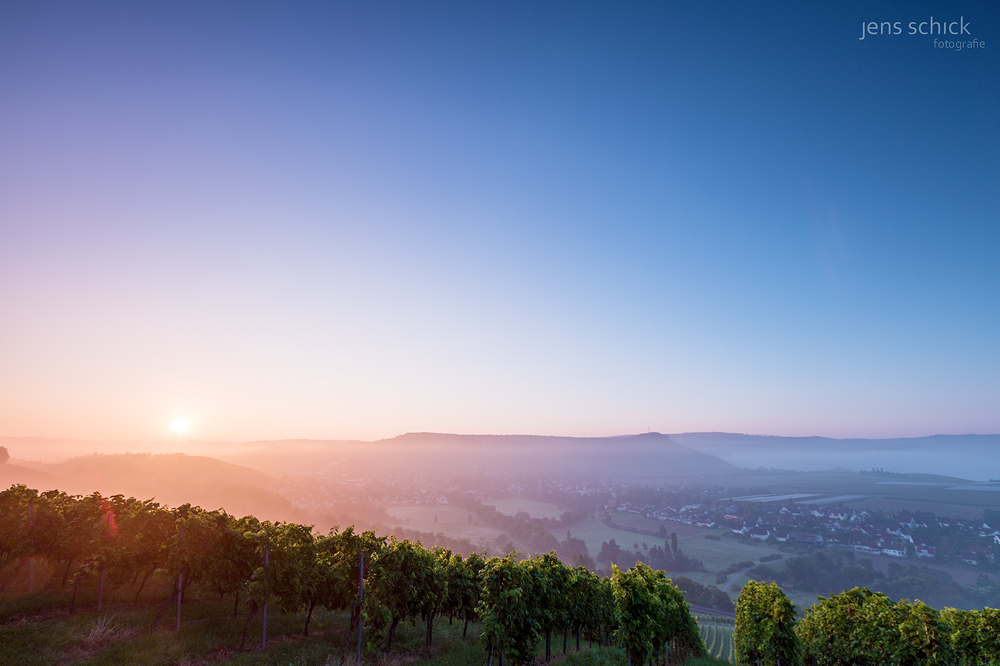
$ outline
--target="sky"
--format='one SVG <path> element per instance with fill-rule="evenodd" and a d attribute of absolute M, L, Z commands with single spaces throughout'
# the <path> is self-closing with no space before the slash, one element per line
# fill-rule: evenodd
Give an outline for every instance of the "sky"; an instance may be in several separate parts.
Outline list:
<path fill-rule="evenodd" d="M 598 436 L 640 432 L 718 431 L 840 437 L 889 437 L 1000 432 L 1000 10 L 996 3 L 384 2 L 0 3 L 0 435 L 162 440 L 177 417 L 190 419 L 189 438 L 231 441 L 286 438 L 375 439 L 412 431 Z M 919 34 L 933 18 L 962 37 Z M 901 34 L 870 34 L 870 22 L 899 22 Z"/>

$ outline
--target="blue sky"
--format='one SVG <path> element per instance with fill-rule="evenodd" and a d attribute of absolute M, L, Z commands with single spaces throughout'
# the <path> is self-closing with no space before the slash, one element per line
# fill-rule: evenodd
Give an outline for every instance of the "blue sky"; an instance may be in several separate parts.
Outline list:
<path fill-rule="evenodd" d="M 176 414 L 192 418 L 192 434 L 203 438 L 382 437 L 409 431 L 601 435 L 653 430 L 876 437 L 1000 431 L 1000 112 L 1000 11 L 994 3 L 800 4 L 690 3 L 367 3 L 3 4 L 0 22 L 0 434 L 142 439 L 159 437 Z M 932 36 L 906 34 L 907 24 L 930 19 L 966 22 L 983 49 L 934 48 Z M 866 21 L 900 21 L 904 34 L 860 37 Z"/>

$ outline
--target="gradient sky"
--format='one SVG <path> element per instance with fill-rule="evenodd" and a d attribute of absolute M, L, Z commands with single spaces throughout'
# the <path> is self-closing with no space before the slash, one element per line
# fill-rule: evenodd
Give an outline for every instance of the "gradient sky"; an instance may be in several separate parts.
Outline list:
<path fill-rule="evenodd" d="M 162 439 L 175 415 L 192 419 L 191 437 L 207 439 L 380 438 L 410 431 L 584 435 L 711 430 L 772 434 L 879 437 L 1000 431 L 1000 4 L 941 1 L 929 3 L 467 3 L 60 3 L 0 3 L 0 435 L 127 439 Z M 965 20 L 985 49 L 935 49 L 932 36 L 906 35 L 908 22 Z M 865 21 L 901 21 L 904 35 L 859 37 Z"/>

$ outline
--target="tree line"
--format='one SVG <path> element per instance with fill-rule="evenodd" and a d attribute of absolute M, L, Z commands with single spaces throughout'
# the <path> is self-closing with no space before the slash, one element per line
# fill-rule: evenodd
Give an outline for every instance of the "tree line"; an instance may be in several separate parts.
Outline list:
<path fill-rule="evenodd" d="M 172 593 L 162 603 L 154 628 L 173 602 L 179 606 L 192 590 L 232 600 L 234 621 L 242 608 L 246 614 L 241 648 L 255 617 L 261 616 L 266 631 L 267 608 L 306 613 L 302 630 L 307 636 L 313 612 L 319 607 L 350 612 L 350 628 L 343 648 L 362 639 L 370 652 L 390 652 L 400 622 L 426 622 L 426 645 L 432 645 L 435 621 L 443 616 L 463 623 L 463 637 L 471 623 L 478 623 L 489 666 L 532 664 L 543 642 L 546 661 L 552 656 L 553 639 L 561 636 L 563 653 L 572 638 L 578 650 L 581 640 L 623 647 L 631 664 L 678 663 L 706 651 L 683 594 L 664 574 L 641 563 L 626 571 L 613 567 L 612 576 L 603 578 L 581 566 L 565 566 L 554 552 L 520 559 L 515 552 L 502 557 L 462 556 L 442 547 L 425 548 L 418 542 L 348 528 L 317 535 L 312 526 L 234 517 L 220 510 L 210 511 L 187 504 L 171 509 L 149 500 L 103 495 L 72 496 L 60 491 L 39 492 L 19 484 L 0 494 L 0 586 L 8 583 L 43 558 L 58 571 L 49 585 L 72 589 L 69 609 L 74 612 L 80 588 L 98 589 L 98 608 L 106 588 L 132 589 L 138 602 L 150 578 L 158 575 L 172 582 Z"/>

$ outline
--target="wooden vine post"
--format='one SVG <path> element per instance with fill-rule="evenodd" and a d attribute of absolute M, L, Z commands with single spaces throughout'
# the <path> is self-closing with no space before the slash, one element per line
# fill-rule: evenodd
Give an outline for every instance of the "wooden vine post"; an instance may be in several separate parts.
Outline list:
<path fill-rule="evenodd" d="M 105 585 L 106 573 L 106 555 L 102 560 L 101 564 L 99 589 L 97 611 L 101 612 L 103 605 L 103 594 Z M 109 508 L 106 515 L 107 524 L 106 527 L 109 535 L 112 529 L 112 521 L 113 519 L 112 512 Z"/>
<path fill-rule="evenodd" d="M 267 639 L 267 598 L 266 591 L 263 603 L 262 626 L 262 649 L 266 649 Z M 267 571 L 269 563 L 269 535 L 265 536 L 264 557 L 264 561 L 265 583 L 267 580 Z"/>
<path fill-rule="evenodd" d="M 34 593 L 34 540 L 33 517 L 33 503 L 28 503 L 28 510 L 29 546 L 28 573 L 28 590 L 29 594 Z"/>
<path fill-rule="evenodd" d="M 180 573 L 179 571 L 177 582 L 177 588 L 176 629 L 179 632 L 181 624 L 181 611 L 183 588 L 183 564 Z M 182 544 L 184 533 L 184 527 L 182 523 L 179 529 L 179 538 L 178 545 Z"/>
<path fill-rule="evenodd" d="M 363 616 L 362 612 L 364 589 L 364 552 L 362 549 L 360 553 L 359 574 L 359 599 L 358 622 L 357 662 L 357 666 L 361 666 L 362 650 L 362 634 Z"/>

